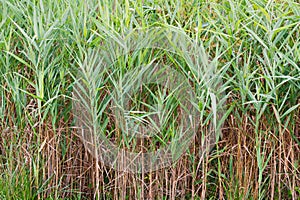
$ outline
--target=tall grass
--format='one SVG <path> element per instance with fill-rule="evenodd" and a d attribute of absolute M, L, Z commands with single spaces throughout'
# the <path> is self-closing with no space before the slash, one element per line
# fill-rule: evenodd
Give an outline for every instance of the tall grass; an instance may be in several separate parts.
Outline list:
<path fill-rule="evenodd" d="M 128 1 L 93 0 L 85 1 L 59 1 L 0 0 L 0 177 L 0 199 L 194 199 L 298 199 L 300 195 L 300 16 L 300 4 L 292 0 L 270 1 L 259 0 L 217 1 Z M 212 150 L 201 153 L 202 133 L 209 130 L 208 124 L 214 119 L 211 112 L 209 95 L 198 88 L 201 78 L 184 64 L 182 57 L 171 53 L 164 54 L 158 51 L 147 54 L 147 50 L 129 54 L 118 59 L 118 63 L 96 74 L 103 79 L 98 79 L 98 103 L 105 104 L 106 100 L 114 97 L 112 93 L 121 75 L 131 66 L 148 63 L 154 59 L 166 59 L 167 63 L 180 69 L 190 82 L 199 98 L 198 109 L 202 109 L 200 123 L 200 133 L 196 134 L 191 145 L 174 165 L 151 172 L 134 173 L 119 171 L 105 165 L 87 149 L 78 133 L 72 108 L 74 87 L 78 82 L 78 70 L 85 66 L 88 73 L 93 74 L 94 64 L 101 63 L 101 57 L 93 56 L 93 49 L 101 48 L 109 56 L 114 57 L 114 49 L 103 49 L 108 37 L 116 41 L 124 39 L 130 33 L 137 29 L 147 30 L 154 27 L 169 27 L 185 33 L 192 41 L 203 46 L 204 51 L 202 63 L 206 58 L 207 66 L 212 66 L 222 79 L 222 88 L 227 98 L 223 119 L 222 136 Z M 144 88 L 140 95 L 150 95 L 150 103 L 159 104 L 159 100 L 164 99 L 170 111 L 176 106 L 176 102 L 161 93 L 156 95 L 151 88 Z M 106 125 L 104 120 L 101 124 L 110 135 L 110 139 L 123 142 L 121 135 L 114 134 L 113 119 Z M 133 150 L 143 150 L 143 147 L 154 148 L 156 146 L 138 145 L 131 141 L 122 145 Z M 165 121 L 166 128 L 160 145 L 169 141 L 172 133 L 168 128 L 172 125 Z M 106 111 L 100 115 L 109 118 Z M 137 114 L 137 120 L 145 117 Z"/>

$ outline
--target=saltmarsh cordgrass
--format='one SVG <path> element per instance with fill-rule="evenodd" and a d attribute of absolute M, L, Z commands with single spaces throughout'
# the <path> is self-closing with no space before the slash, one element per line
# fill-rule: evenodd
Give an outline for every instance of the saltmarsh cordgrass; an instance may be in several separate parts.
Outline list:
<path fill-rule="evenodd" d="M 300 146 L 300 30 L 300 5 L 295 1 L 288 0 L 276 1 L 252 0 L 224 1 L 144 1 L 111 1 L 107 0 L 75 1 L 34 1 L 0 0 L 0 180 L 0 199 L 133 199 L 298 199 L 300 194 Z M 112 94 L 122 81 L 117 81 L 128 69 L 148 64 L 160 58 L 167 65 L 181 71 L 197 95 L 198 99 L 195 103 L 199 112 L 199 129 L 185 153 L 171 166 L 151 172 L 133 173 L 120 171 L 105 165 L 88 151 L 81 140 L 72 108 L 74 87 L 80 81 L 76 78 L 81 67 L 86 66 L 85 75 L 95 75 L 99 77 L 97 84 L 88 78 L 90 89 L 98 92 L 95 101 L 100 108 L 116 96 Z M 209 131 L 209 125 L 215 120 L 213 98 L 204 87 L 202 73 L 192 68 L 185 56 L 161 51 L 133 51 L 116 59 L 114 64 L 97 72 L 93 70 L 95 65 L 100 64 L 105 57 L 97 57 L 97 51 L 89 51 L 99 48 L 112 58 L 116 51 L 104 45 L 109 35 L 117 44 L 136 29 L 146 30 L 155 27 L 171 27 L 183 32 L 194 42 L 202 45 L 201 62 L 219 75 L 222 84 L 217 91 L 210 92 L 227 94 L 224 114 L 218 123 L 223 124 L 222 136 L 211 151 L 199 151 L 203 146 L 203 134 Z M 107 138 L 132 151 L 153 150 L 171 140 L 177 127 L 176 120 L 178 101 L 156 84 L 143 86 L 140 93 L 133 95 L 130 104 L 135 112 L 129 114 L 138 123 L 151 122 L 147 115 L 157 107 L 165 105 L 165 112 L 160 121 L 164 130 L 150 141 L 138 140 L 128 137 L 122 138 L 123 132 L 115 132 L 114 118 L 108 110 L 95 110 L 102 118 L 95 117 L 105 129 Z"/>

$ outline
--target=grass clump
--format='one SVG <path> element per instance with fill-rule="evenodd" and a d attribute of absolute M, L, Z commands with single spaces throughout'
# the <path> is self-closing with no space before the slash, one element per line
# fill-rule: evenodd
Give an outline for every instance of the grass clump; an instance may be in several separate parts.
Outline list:
<path fill-rule="evenodd" d="M 59 1 L 0 0 L 0 186 L 0 199 L 181 199 L 298 199 L 300 195 L 300 152 L 300 16 L 300 4 L 292 0 L 270 1 L 259 0 L 217 1 L 133 1 L 129 0 L 115 1 L 106 0 L 74 1 Z M 72 93 L 78 80 L 77 71 L 88 64 L 86 75 L 95 73 L 93 66 L 113 58 L 117 60 L 113 65 L 107 66 L 97 73 L 98 82 L 88 82 L 96 86 L 98 105 L 105 107 L 114 97 L 112 93 L 117 86 L 120 77 L 136 65 L 147 64 L 156 59 L 160 59 L 182 73 L 189 81 L 198 99 L 195 103 L 200 113 L 200 127 L 190 146 L 174 165 L 152 172 L 134 174 L 115 170 L 104 165 L 88 151 L 81 140 L 77 130 L 72 105 Z M 157 27 L 184 33 L 193 42 L 203 48 L 200 65 L 189 65 L 183 50 L 181 53 L 140 50 L 115 58 L 116 51 L 113 47 L 136 30 L 148 30 Z M 203 78 L 198 70 L 210 66 L 222 79 L 221 92 L 226 93 L 225 115 L 219 122 L 224 122 L 222 129 L 222 136 L 210 153 L 199 154 L 201 146 L 201 134 L 209 129 L 208 123 L 214 120 L 209 93 L 203 85 Z M 123 138 L 115 132 L 114 119 L 107 109 L 96 111 L 102 117 L 100 123 L 112 141 L 118 141 L 128 149 L 143 151 L 143 147 L 154 148 L 172 140 L 172 125 L 175 130 L 177 124 L 171 124 L 172 114 L 166 116 L 163 135 L 155 139 L 155 145 Z M 159 100 L 165 98 L 168 109 L 178 113 L 176 101 L 155 86 L 147 86 L 132 100 L 132 107 L 149 112 L 149 105 L 159 105 Z M 140 113 L 136 113 L 135 117 L 139 120 L 147 118 Z M 94 49 L 107 53 L 101 58 Z M 139 95 L 148 97 L 146 103 L 141 101 Z M 112 46 L 106 46 L 108 39 L 114 42 Z M 192 47 L 187 44 L 182 49 Z"/>

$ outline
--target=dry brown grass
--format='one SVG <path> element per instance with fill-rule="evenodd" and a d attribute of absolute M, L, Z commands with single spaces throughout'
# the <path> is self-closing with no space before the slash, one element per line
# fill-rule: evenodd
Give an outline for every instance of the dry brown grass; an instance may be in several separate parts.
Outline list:
<path fill-rule="evenodd" d="M 54 130 L 50 120 L 44 123 L 38 133 L 42 145 L 36 146 L 36 139 L 30 126 L 25 126 L 22 136 L 18 140 L 19 144 L 12 144 L 11 141 L 15 141 L 16 131 L 1 129 L 1 154 L 5 157 L 12 157 L 5 154 L 11 153 L 14 159 L 7 166 L 11 172 L 29 170 L 29 179 L 38 182 L 31 182 L 31 186 L 37 190 L 42 186 L 43 190 L 38 197 L 42 199 L 52 196 L 58 196 L 62 198 L 74 197 L 79 193 L 83 199 L 93 199 L 96 191 L 101 198 L 112 199 L 190 199 L 217 197 L 221 199 L 226 199 L 233 194 L 232 198 L 245 199 L 251 198 L 258 199 L 258 181 L 259 171 L 257 162 L 255 142 L 255 127 L 249 123 L 248 119 L 255 117 L 250 115 L 243 115 L 240 121 L 236 119 L 235 115 L 231 113 L 224 128 L 223 137 L 218 144 L 218 152 L 214 151 L 209 155 L 195 156 L 185 155 L 172 167 L 149 173 L 135 174 L 119 172 L 104 166 L 100 163 L 97 164 L 95 158 L 90 155 L 81 141 L 76 135 L 76 131 L 61 119 Z M 270 184 L 266 185 L 267 196 L 271 199 L 295 199 L 299 198 L 300 173 L 296 165 L 300 158 L 300 147 L 291 136 L 288 130 L 282 132 L 277 137 L 263 119 L 259 128 L 267 133 L 262 136 L 261 141 L 264 145 L 264 153 L 267 155 L 273 152 L 264 172 L 263 176 L 269 179 Z M 300 115 L 295 114 L 296 122 L 293 128 L 295 135 L 299 141 Z M 198 146 L 195 142 L 190 151 L 196 154 Z M 31 159 L 37 159 L 36 154 L 40 154 L 39 161 Z M 8 122 L 13 128 L 13 122 L 9 120 Z M 3 145 L 11 149 L 8 152 Z M 22 177 L 18 177 L 17 181 L 21 181 Z M 0 169 L 4 171 L 4 164 Z M 8 162 L 2 159 L 2 163 Z M 192 156 L 194 161 L 190 162 Z M 37 162 L 41 163 L 34 166 Z"/>

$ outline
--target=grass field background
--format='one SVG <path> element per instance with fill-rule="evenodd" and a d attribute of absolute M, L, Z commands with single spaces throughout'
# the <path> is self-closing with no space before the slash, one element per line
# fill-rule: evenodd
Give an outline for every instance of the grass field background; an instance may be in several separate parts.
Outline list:
<path fill-rule="evenodd" d="M 36 1 L 22 0 L 0 0 L 0 195 L 0 199 L 193 199 L 300 199 L 300 5 L 297 1 L 285 0 L 189 1 L 178 0 L 170 1 L 148 1 L 72 0 Z M 85 148 L 76 131 L 72 109 L 72 94 L 77 70 L 88 58 L 90 50 L 101 47 L 109 34 L 112 38 L 122 38 L 135 29 L 148 29 L 152 27 L 168 27 L 182 31 L 193 40 L 199 42 L 204 48 L 207 61 L 216 68 L 222 79 L 224 91 L 227 95 L 225 120 L 222 129 L 223 136 L 217 143 L 215 148 L 209 153 L 199 155 L 198 150 L 200 136 L 196 136 L 192 145 L 178 161 L 170 167 L 149 173 L 134 174 L 117 171 L 105 166 L 91 155 Z M 184 71 L 191 82 L 197 83 L 197 78 Z M 127 71 L 126 65 L 122 65 L 119 70 Z M 207 128 L 204 122 L 200 128 Z"/>

